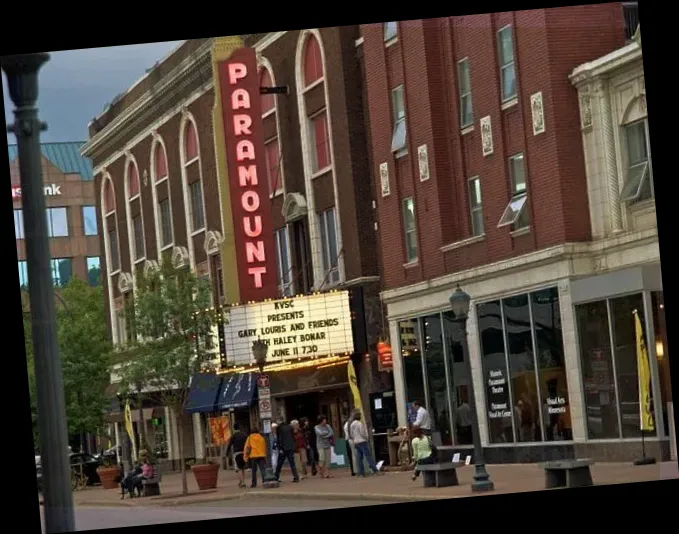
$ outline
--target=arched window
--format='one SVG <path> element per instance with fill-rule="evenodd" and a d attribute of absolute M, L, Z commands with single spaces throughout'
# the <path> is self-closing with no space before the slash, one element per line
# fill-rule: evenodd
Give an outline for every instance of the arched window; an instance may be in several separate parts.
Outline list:
<path fill-rule="evenodd" d="M 158 247 L 160 252 L 170 247 L 174 244 L 173 225 L 170 193 L 170 186 L 168 178 L 168 168 L 165 147 L 159 137 L 153 148 L 153 167 L 152 171 L 153 181 L 153 196 L 155 207 L 155 219 L 157 231 Z"/>
<path fill-rule="evenodd" d="M 304 55 L 304 86 L 307 87 L 323 78 L 323 68 L 320 45 L 314 35 L 309 35 L 305 44 Z"/>
<path fill-rule="evenodd" d="M 184 131 L 184 159 L 185 163 L 190 162 L 198 157 L 198 150 L 197 133 L 193 121 L 187 119 Z"/>
<path fill-rule="evenodd" d="M 128 191 L 129 199 L 133 199 L 140 194 L 139 179 L 139 175 L 138 170 L 136 165 L 132 160 L 128 164 Z"/>
<path fill-rule="evenodd" d="M 274 94 L 267 94 L 265 95 L 261 95 L 261 109 L 263 116 L 275 109 L 276 105 L 275 96 Z M 269 71 L 265 66 L 260 69 L 260 87 L 272 87 L 273 83 L 271 75 Z"/>
<path fill-rule="evenodd" d="M 107 216 L 109 214 L 115 210 L 115 204 L 113 187 L 110 178 L 105 180 L 104 187 L 104 211 Z"/>

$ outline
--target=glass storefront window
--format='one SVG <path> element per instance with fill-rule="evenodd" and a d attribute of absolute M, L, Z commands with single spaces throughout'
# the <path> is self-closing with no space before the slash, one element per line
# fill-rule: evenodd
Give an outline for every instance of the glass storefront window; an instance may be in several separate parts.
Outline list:
<path fill-rule="evenodd" d="M 471 385 L 463 352 L 463 333 L 460 324 L 454 321 L 452 312 L 445 312 L 443 316 L 443 323 L 446 342 L 449 372 L 453 386 L 453 390 L 451 394 L 451 399 L 454 430 L 454 437 L 456 445 L 469 445 L 473 444 L 472 435 L 473 412 L 469 402 L 469 389 Z"/>
<path fill-rule="evenodd" d="M 646 336 L 645 320 L 642 294 L 636 294 L 610 300 L 610 314 L 613 327 L 615 363 L 618 386 L 619 406 L 621 417 L 623 438 L 633 438 L 641 436 L 640 425 L 639 383 L 634 311 L 637 311 Z M 655 431 L 646 433 L 646 435 L 655 434 Z M 649 385 L 651 395 L 652 399 L 652 389 Z"/>
<path fill-rule="evenodd" d="M 405 382 L 406 401 L 409 407 L 413 401 L 418 401 L 425 404 L 425 394 L 424 379 L 417 321 L 415 320 L 406 320 L 399 323 L 404 382 Z"/>
<path fill-rule="evenodd" d="M 576 317 L 580 342 L 580 346 L 588 437 L 594 439 L 619 438 L 619 431 L 617 402 L 607 305 L 607 301 L 599 301 L 576 306 Z"/>
<path fill-rule="evenodd" d="M 525 442 L 542 441 L 542 436 L 540 414 L 541 409 L 539 405 L 535 367 L 535 356 L 533 351 L 532 334 L 528 296 L 524 294 L 504 299 L 502 303 L 505 322 L 506 343 L 509 361 L 513 399 L 513 407 L 514 423 L 518 441 Z"/>
<path fill-rule="evenodd" d="M 664 296 L 662 291 L 652 293 L 652 305 L 655 337 L 655 349 L 657 362 L 658 366 L 663 418 L 664 424 L 665 436 L 669 436 L 668 403 L 672 402 L 672 390 L 670 374 L 667 338 L 667 330 L 665 317 L 664 300 Z"/>
<path fill-rule="evenodd" d="M 541 394 L 542 412 L 542 424 L 546 441 L 565 440 L 572 440 L 572 426 L 568 393 L 558 292 L 557 288 L 550 288 L 531 294 L 531 311 L 535 334 L 536 354 L 539 376 L 539 390 Z"/>
<path fill-rule="evenodd" d="M 505 354 L 505 348 L 503 336 L 503 326 L 500 301 L 496 301 L 477 305 L 478 328 L 481 345 L 482 363 L 486 388 L 486 407 L 488 416 L 489 443 L 505 443 L 514 441 L 512 410 Z"/>
<path fill-rule="evenodd" d="M 452 435 L 450 425 L 450 415 L 448 399 L 447 374 L 444 353 L 441 316 L 437 314 L 423 318 L 424 351 L 429 398 L 428 407 L 432 422 L 433 430 L 440 433 L 442 445 L 452 445 Z"/>

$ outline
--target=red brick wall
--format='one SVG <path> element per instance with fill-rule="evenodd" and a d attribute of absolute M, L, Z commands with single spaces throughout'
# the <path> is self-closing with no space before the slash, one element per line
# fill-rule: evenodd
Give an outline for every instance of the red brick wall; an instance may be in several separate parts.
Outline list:
<path fill-rule="evenodd" d="M 378 217 L 384 259 L 384 283 L 387 288 L 402 286 L 565 242 L 586 240 L 591 238 L 577 96 L 567 76 L 580 63 L 600 57 L 624 44 L 622 10 L 619 3 L 592 5 L 400 22 L 398 43 L 385 48 L 381 24 L 362 26 L 370 128 L 373 179 L 379 192 L 379 163 L 389 162 L 391 194 L 385 198 L 378 194 Z M 525 235 L 512 237 L 509 228 L 496 228 L 510 198 L 508 157 L 523 151 L 529 192 L 527 208 L 531 219 L 531 231 Z M 504 111 L 501 107 L 496 31 L 508 24 L 512 24 L 517 77 L 518 104 Z M 408 155 L 395 161 L 390 149 L 392 127 L 390 90 L 401 83 L 405 85 Z M 467 186 L 468 178 L 479 175 L 482 186 L 485 240 L 443 253 L 440 247 L 472 237 Z M 460 135 L 457 62 L 466 57 L 470 60 L 474 131 Z M 418 223 L 419 263 L 405 268 L 405 256 L 401 209 L 403 198 L 414 197 Z M 533 136 L 530 96 L 542 91 L 547 132 Z M 487 157 L 482 155 L 479 119 L 490 115 L 495 153 Z M 426 143 L 428 148 L 430 180 L 420 183 L 416 148 Z"/>

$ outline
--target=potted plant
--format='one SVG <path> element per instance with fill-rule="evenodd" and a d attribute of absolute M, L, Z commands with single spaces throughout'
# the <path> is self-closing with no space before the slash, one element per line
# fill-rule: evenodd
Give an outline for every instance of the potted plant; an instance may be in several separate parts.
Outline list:
<path fill-rule="evenodd" d="M 217 485 L 219 471 L 220 467 L 219 464 L 207 458 L 203 458 L 191 463 L 191 470 L 193 473 L 197 483 L 199 490 L 216 489 Z"/>
<path fill-rule="evenodd" d="M 120 481 L 120 469 L 108 458 L 104 458 L 101 466 L 97 468 L 97 475 L 98 473 L 103 489 L 117 489 Z"/>

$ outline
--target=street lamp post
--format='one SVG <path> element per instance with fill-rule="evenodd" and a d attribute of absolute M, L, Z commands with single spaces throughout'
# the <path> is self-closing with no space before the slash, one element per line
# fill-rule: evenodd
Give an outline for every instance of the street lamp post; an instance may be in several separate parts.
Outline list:
<path fill-rule="evenodd" d="M 463 356 L 470 382 L 468 390 L 471 407 L 472 423 L 472 434 L 474 450 L 474 462 L 475 470 L 472 483 L 472 491 L 476 492 L 489 491 L 494 490 L 494 485 L 485 467 L 484 454 L 480 438 L 480 434 L 475 396 L 472 377 L 471 364 L 469 354 L 467 334 L 467 322 L 470 306 L 470 296 L 465 292 L 458 286 L 450 298 L 450 304 L 454 317 L 454 321 L 458 322 L 462 328 L 463 338 L 462 344 L 463 352 Z"/>
<path fill-rule="evenodd" d="M 267 446 L 266 465 L 265 473 L 263 475 L 263 488 L 274 488 L 279 487 L 279 483 L 273 472 L 272 462 L 271 437 L 271 418 L 263 419 L 260 410 L 260 422 Z M 263 341 L 259 339 L 253 342 L 252 349 L 255 360 L 259 368 L 261 378 L 264 378 L 264 367 L 266 363 L 268 349 L 268 345 Z"/>
<path fill-rule="evenodd" d="M 35 366 L 38 418 L 44 482 L 44 507 L 45 527 L 48 534 L 74 531 L 75 527 L 68 446 L 63 379 L 57 338 L 53 284 L 50 266 L 50 254 L 41 164 L 40 131 L 47 127 L 39 121 L 36 104 L 38 93 L 38 71 L 49 58 L 47 53 L 2 56 L 1 65 L 6 74 L 10 97 L 15 106 L 15 123 L 7 129 L 16 135 L 22 192 L 29 291 Z"/>

